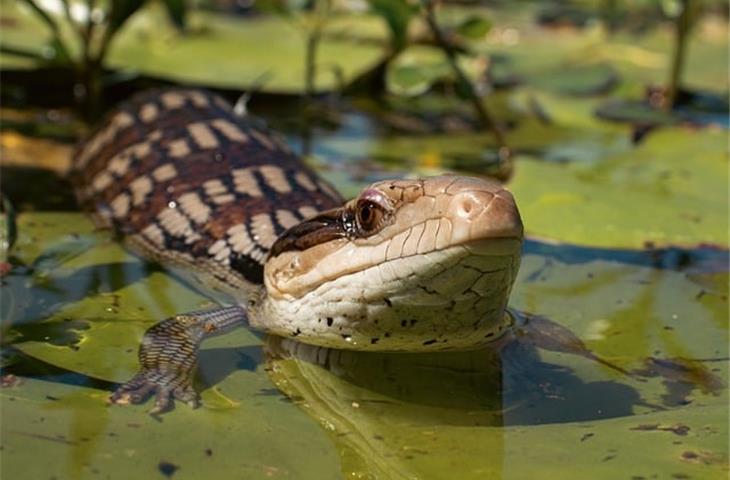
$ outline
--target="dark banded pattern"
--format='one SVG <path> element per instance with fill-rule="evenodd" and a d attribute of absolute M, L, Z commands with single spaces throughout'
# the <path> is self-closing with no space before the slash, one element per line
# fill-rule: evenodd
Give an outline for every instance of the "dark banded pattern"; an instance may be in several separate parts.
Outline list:
<path fill-rule="evenodd" d="M 340 206 L 344 202 L 336 191 L 309 170 L 278 136 L 234 115 L 230 106 L 218 96 L 197 90 L 174 89 L 142 93 L 118 107 L 79 147 L 75 156 L 73 177 L 79 201 L 94 213 L 99 225 L 113 229 L 142 254 L 156 261 L 188 266 L 211 275 L 224 284 L 236 287 L 261 282 L 264 261 L 277 236 L 293 225 L 319 211 Z"/>

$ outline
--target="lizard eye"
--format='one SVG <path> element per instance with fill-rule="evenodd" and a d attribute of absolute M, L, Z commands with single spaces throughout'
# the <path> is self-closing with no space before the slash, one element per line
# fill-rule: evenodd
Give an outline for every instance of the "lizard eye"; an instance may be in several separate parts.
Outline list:
<path fill-rule="evenodd" d="M 374 202 L 369 200 L 360 200 L 357 205 L 356 210 L 356 218 L 359 229 L 365 233 L 373 232 L 379 228 L 384 217 L 385 213 L 382 207 Z"/>

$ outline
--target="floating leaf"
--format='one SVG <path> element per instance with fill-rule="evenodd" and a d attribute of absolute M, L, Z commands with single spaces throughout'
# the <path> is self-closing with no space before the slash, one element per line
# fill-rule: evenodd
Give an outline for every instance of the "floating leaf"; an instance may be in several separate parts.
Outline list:
<path fill-rule="evenodd" d="M 517 159 L 516 174 L 510 186 L 516 195 L 527 230 L 530 234 L 577 244 L 640 249 L 646 245 L 693 245 L 709 243 L 728 248 L 727 162 L 724 148 L 726 132 L 706 130 L 700 131 L 678 128 L 666 128 L 651 134 L 638 147 L 592 165 L 556 165 L 525 157 Z"/>
<path fill-rule="evenodd" d="M 610 64 L 604 63 L 583 65 L 562 65 L 556 68 L 544 71 L 541 75 L 525 78 L 525 83 L 546 89 L 547 90 L 572 95 L 584 96 L 605 94 L 618 86 L 620 79 L 618 72 Z"/>
<path fill-rule="evenodd" d="M 434 83 L 452 78 L 453 74 L 444 53 L 439 48 L 424 46 L 411 46 L 399 54 L 394 60 L 389 63 L 386 75 L 386 86 L 389 91 L 397 95 L 414 96 L 427 92 Z M 465 57 L 460 57 L 459 61 L 463 69 L 474 77 L 478 71 L 477 60 Z"/>
<path fill-rule="evenodd" d="M 62 377 L 43 380 L 22 377 L 16 386 L 0 389 L 0 400 L 3 404 L 3 474 L 11 478 L 45 478 L 52 474 L 62 478 L 89 478 L 99 475 L 111 477 L 164 478 L 165 465 L 175 465 L 174 478 L 203 478 L 213 471 L 227 478 L 265 479 L 276 478 L 312 478 L 332 480 L 341 478 L 339 460 L 319 426 L 278 395 L 268 393 L 273 387 L 263 372 L 238 371 L 221 387 L 227 397 L 241 403 L 215 406 L 209 404 L 195 411 L 183 405 L 160 420 L 145 414 L 146 407 L 110 407 L 106 402 L 108 391 L 65 384 Z M 39 451 L 43 451 L 43 462 L 37 460 Z"/>

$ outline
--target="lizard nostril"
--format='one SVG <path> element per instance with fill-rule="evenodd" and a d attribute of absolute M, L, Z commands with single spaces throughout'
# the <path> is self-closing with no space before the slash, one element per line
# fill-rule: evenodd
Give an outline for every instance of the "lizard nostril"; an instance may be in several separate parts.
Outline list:
<path fill-rule="evenodd" d="M 477 207 L 474 199 L 470 196 L 466 196 L 460 200 L 456 208 L 456 212 L 459 216 L 467 219 L 473 215 Z"/>

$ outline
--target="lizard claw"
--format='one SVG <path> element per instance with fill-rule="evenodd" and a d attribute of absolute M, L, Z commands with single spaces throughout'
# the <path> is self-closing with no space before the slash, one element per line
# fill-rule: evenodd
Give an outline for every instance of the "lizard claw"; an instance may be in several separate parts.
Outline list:
<path fill-rule="evenodd" d="M 193 388 L 191 380 L 185 375 L 179 375 L 180 372 L 151 369 L 147 370 L 143 369 L 130 380 L 119 387 L 109 398 L 111 403 L 123 405 L 144 403 L 153 393 L 155 397 L 154 405 L 149 413 L 153 415 L 165 412 L 173 408 L 175 398 L 193 408 L 199 407 L 199 397 Z"/>

